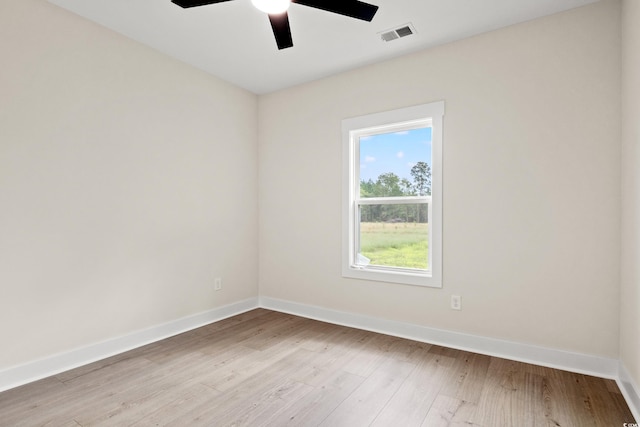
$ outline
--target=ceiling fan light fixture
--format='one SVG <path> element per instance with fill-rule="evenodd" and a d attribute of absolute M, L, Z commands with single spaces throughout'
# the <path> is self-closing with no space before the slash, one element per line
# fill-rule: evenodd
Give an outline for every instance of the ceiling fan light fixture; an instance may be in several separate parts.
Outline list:
<path fill-rule="evenodd" d="M 286 12 L 291 4 L 291 0 L 251 0 L 253 5 L 258 9 L 268 14 L 280 14 Z"/>

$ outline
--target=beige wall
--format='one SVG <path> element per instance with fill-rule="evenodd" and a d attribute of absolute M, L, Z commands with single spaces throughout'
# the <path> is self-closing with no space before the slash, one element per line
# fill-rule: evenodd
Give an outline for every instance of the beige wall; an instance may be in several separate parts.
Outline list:
<path fill-rule="evenodd" d="M 621 360 L 633 378 L 636 385 L 640 385 L 640 209 L 640 25 L 640 0 L 623 0 L 622 5 L 623 15 L 623 32 L 622 103 L 623 107 L 622 116 L 622 274 L 621 301 L 621 344 L 620 348 Z"/>
<path fill-rule="evenodd" d="M 0 369 L 100 341 L 257 295 L 257 97 L 49 4 L 42 0 L 0 1 L 0 289 Z M 224 291 L 213 292 L 213 278 L 222 276 Z"/>
<path fill-rule="evenodd" d="M 609 357 L 621 357 L 638 384 L 640 376 L 638 249 L 640 245 L 638 170 L 638 32 L 638 1 L 625 0 L 624 152 L 620 147 L 620 12 L 618 2 L 611 0 L 457 42 L 258 98 L 40 0 L 0 1 L 0 339 L 11 344 L 0 351 L 0 370 L 258 295 L 258 271 L 261 295 L 439 328 Z M 445 100 L 444 289 L 429 289 L 340 278 L 341 119 L 428 102 Z M 452 292 L 463 296 L 463 310 L 455 313 L 448 308 Z M 224 278 L 224 290 L 215 294 L 211 285 L 216 275 Z M 621 244 L 623 264 L 622 307 L 619 296 Z M 624 158 L 621 196 L 620 155 Z"/>
<path fill-rule="evenodd" d="M 260 97 L 259 103 L 260 291 L 263 296 L 456 331 L 608 357 L 618 357 L 620 255 L 620 13 L 618 1 L 607 1 L 522 24 Z M 446 101 L 444 136 L 444 288 L 435 289 L 344 279 L 340 273 L 341 237 L 341 145 L 340 131 L 341 119 L 439 100 Z M 457 313 L 448 308 L 451 293 L 462 295 L 463 310 Z"/>

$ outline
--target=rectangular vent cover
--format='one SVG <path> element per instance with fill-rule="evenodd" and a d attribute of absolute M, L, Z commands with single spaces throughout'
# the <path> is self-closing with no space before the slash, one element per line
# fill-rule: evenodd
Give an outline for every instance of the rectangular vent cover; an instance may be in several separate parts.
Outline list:
<path fill-rule="evenodd" d="M 402 26 L 389 30 L 379 33 L 380 36 L 383 41 L 387 42 L 408 36 L 415 34 L 415 29 L 411 23 L 409 23 Z"/>

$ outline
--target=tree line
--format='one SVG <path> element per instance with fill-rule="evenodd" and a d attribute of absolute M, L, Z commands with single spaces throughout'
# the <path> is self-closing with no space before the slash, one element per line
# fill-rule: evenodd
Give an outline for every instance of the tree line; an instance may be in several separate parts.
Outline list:
<path fill-rule="evenodd" d="M 360 180 L 360 198 L 383 197 L 424 196 L 431 196 L 431 167 L 425 162 L 418 162 L 411 168 L 410 173 L 412 180 L 401 178 L 392 172 L 383 173 L 376 179 Z M 428 205 L 424 204 L 402 205 L 361 205 L 361 222 L 403 222 L 424 223 L 428 222 Z"/>

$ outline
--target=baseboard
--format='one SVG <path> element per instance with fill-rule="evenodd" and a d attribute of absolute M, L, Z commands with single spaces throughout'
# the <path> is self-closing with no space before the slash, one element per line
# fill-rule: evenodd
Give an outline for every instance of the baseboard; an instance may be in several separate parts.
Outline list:
<path fill-rule="evenodd" d="M 624 395 L 636 420 L 640 421 L 640 390 L 633 381 L 624 367 L 618 360 L 540 347 L 527 344 L 471 335 L 383 319 L 266 297 L 260 297 L 246 300 L 193 315 L 119 337 L 0 371 L 0 392 L 41 379 L 109 357 L 260 307 L 322 321 L 448 347 L 483 354 L 600 377 L 615 379 Z"/>
<path fill-rule="evenodd" d="M 161 340 L 254 309 L 258 307 L 258 298 L 252 298 L 246 300 L 189 316 L 119 337 L 94 344 L 0 371 L 0 392 L 41 379 L 131 350 L 153 342 Z"/>
<path fill-rule="evenodd" d="M 635 383 L 622 362 L 619 363 L 619 373 L 617 383 L 625 398 L 635 419 L 636 423 L 640 423 L 640 387 Z"/>
<path fill-rule="evenodd" d="M 260 306 L 264 308 L 340 325 L 371 331 L 437 345 L 549 367 L 583 374 L 612 379 L 618 379 L 619 363 L 617 359 L 613 359 L 541 347 L 527 344 L 472 335 L 426 327 L 417 325 L 344 312 L 267 297 L 260 297 Z"/>

